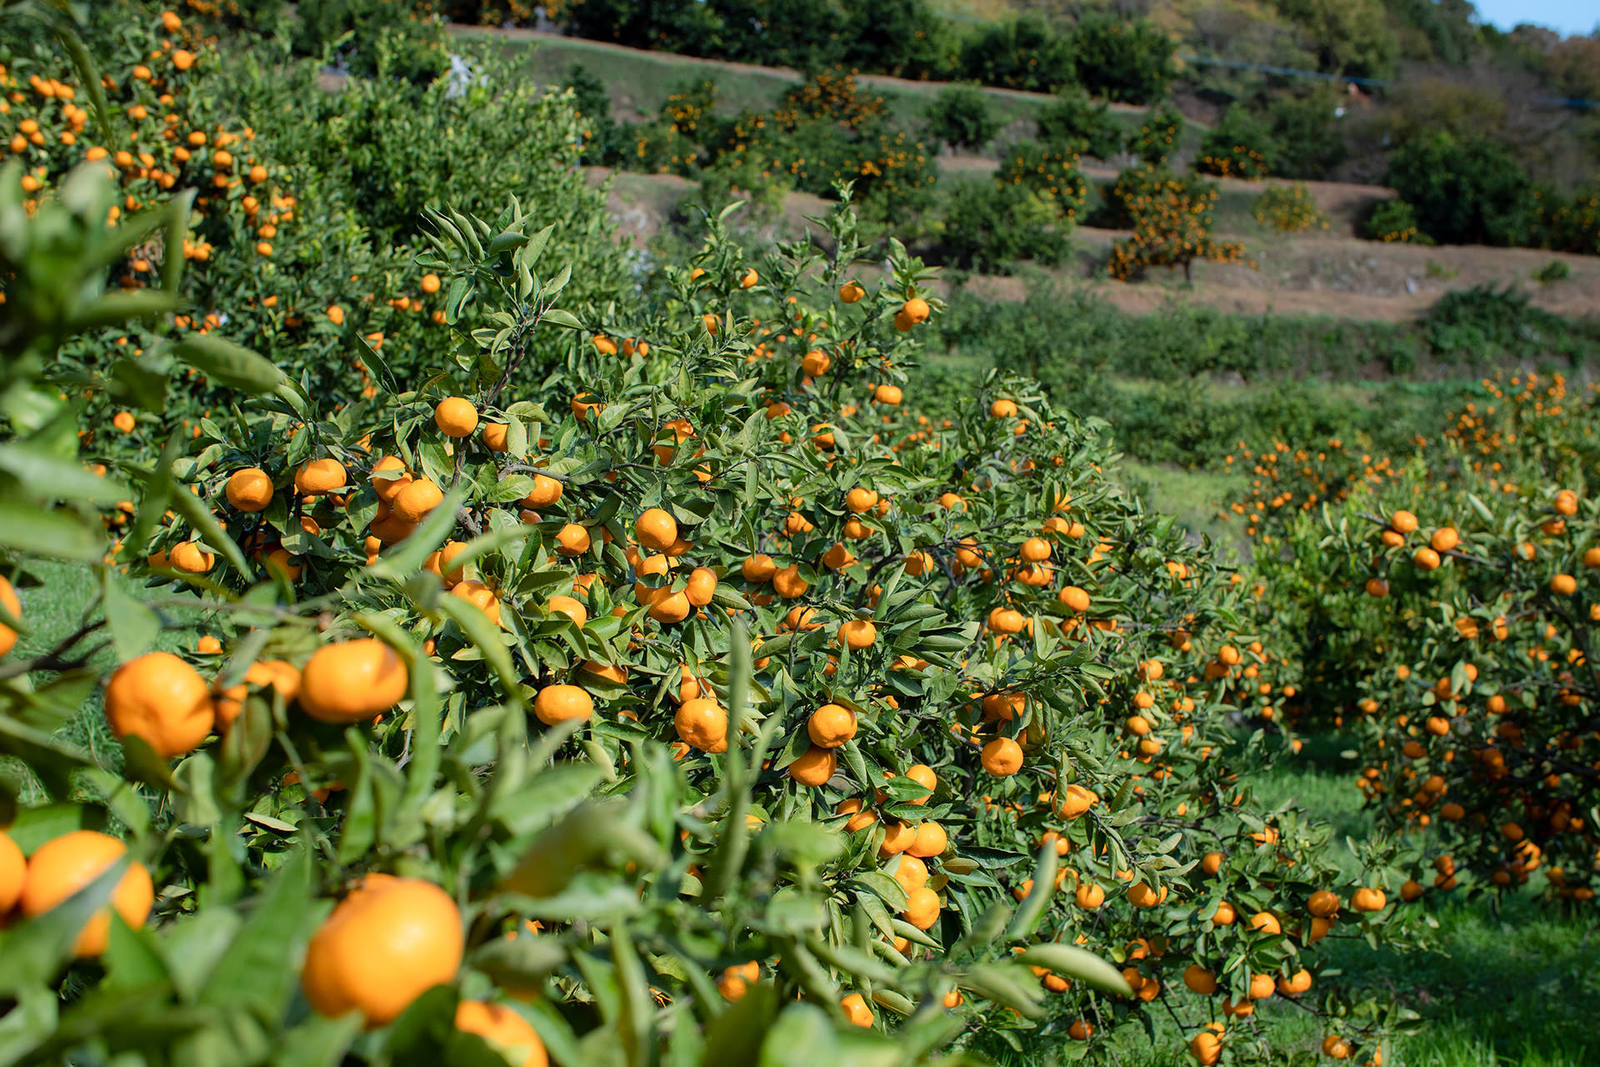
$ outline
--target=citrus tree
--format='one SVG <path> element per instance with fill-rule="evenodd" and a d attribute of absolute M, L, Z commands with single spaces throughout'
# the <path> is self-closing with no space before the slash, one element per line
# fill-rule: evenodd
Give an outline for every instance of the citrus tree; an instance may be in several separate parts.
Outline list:
<path fill-rule="evenodd" d="M 1258 564 L 1273 606 L 1290 600 L 1306 606 L 1286 617 L 1286 639 L 1299 642 L 1307 696 L 1326 721 L 1336 721 L 1359 737 L 1362 765 L 1357 785 L 1390 825 L 1412 829 L 1418 859 L 1401 891 L 1408 903 L 1436 890 L 1513 888 L 1541 875 L 1546 892 L 1579 906 L 1593 900 L 1595 871 L 1592 809 L 1599 798 L 1590 724 L 1596 692 L 1591 650 L 1600 610 L 1594 603 L 1594 574 L 1600 567 L 1600 536 L 1588 490 L 1597 460 L 1593 392 L 1574 390 L 1561 378 L 1529 374 L 1483 384 L 1478 398 L 1468 401 L 1404 463 L 1366 456 L 1347 467 L 1325 509 L 1301 494 L 1292 505 L 1250 515 L 1277 544 Z M 1307 470 L 1332 468 L 1329 456 L 1300 457 Z M 1269 504 L 1297 494 L 1285 484 Z"/>

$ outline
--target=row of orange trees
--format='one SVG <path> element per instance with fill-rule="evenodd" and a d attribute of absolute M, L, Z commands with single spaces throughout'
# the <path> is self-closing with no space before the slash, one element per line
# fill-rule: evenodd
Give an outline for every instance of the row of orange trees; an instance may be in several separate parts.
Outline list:
<path fill-rule="evenodd" d="M 1358 737 L 1362 764 L 1355 782 L 1383 823 L 1410 830 L 1418 858 L 1402 891 L 1409 901 L 1437 891 L 1507 891 L 1530 883 L 1573 906 L 1592 907 L 1597 874 L 1595 808 L 1600 799 L 1600 733 L 1596 732 L 1595 632 L 1600 616 L 1600 529 L 1592 487 L 1598 460 L 1594 389 L 1571 386 L 1560 375 L 1527 374 L 1487 381 L 1405 459 L 1355 455 L 1341 442 L 1239 458 L 1253 465 L 1256 486 L 1229 509 L 1258 542 L 1262 588 L 1307 683 L 1297 711 L 1308 724 L 1341 727 Z"/>
<path fill-rule="evenodd" d="M 225 242 L 194 258 L 208 223 L 188 210 L 195 142 L 163 117 L 162 162 L 124 167 L 87 137 L 0 173 L 0 358 L 5 359 L 0 696 L 15 812 L 0 846 L 9 1056 L 82 1062 L 387 1062 L 422 1057 L 489 1063 L 801 1062 L 819 1054 L 916 1063 L 977 1041 L 1074 1041 L 1094 1056 L 1143 1055 L 1156 1020 L 1201 1063 L 1282 1056 L 1265 1002 L 1291 999 L 1319 1015 L 1326 1054 L 1377 1063 L 1398 1013 L 1324 978 L 1317 945 L 1329 937 L 1397 937 L 1402 876 L 1387 839 L 1368 841 L 1354 879 L 1331 863 L 1327 828 L 1251 797 L 1261 741 L 1235 735 L 1238 711 L 1287 701 L 1271 639 L 1250 622 L 1251 583 L 1117 486 L 1108 444 L 1021 379 L 995 376 L 948 416 L 919 413 L 919 339 L 941 310 L 922 265 L 890 241 L 888 276 L 874 282 L 848 206 L 826 220 L 829 254 L 798 244 L 750 257 L 711 219 L 707 243 L 647 293 L 591 294 L 616 266 L 563 245 L 561 189 L 497 215 L 431 210 L 409 269 L 434 334 L 413 346 L 338 333 L 318 350 L 269 317 L 251 329 L 264 355 L 226 339 L 242 309 L 287 303 L 322 331 L 348 313 L 311 271 L 261 271 L 242 293 L 220 264 L 313 262 L 325 206 L 297 196 L 293 214 Z M 38 559 L 77 561 L 102 591 L 82 628 L 62 635 L 39 625 L 52 592 Z M 213 196 L 253 196 L 244 128 L 203 162 Z M 131 6 L 175 70 L 216 69 L 204 44 L 180 65 L 181 20 Z M 137 416 L 133 434 L 107 430 L 110 396 Z M 318 174 L 283 163 L 286 186 L 313 189 Z M 49 84 L 48 102 L 79 98 L 64 72 Z M 148 171 L 185 163 L 169 191 Z"/>

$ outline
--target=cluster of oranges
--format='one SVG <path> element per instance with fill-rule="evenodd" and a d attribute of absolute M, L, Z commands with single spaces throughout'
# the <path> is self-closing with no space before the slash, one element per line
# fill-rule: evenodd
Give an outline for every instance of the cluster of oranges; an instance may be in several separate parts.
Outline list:
<path fill-rule="evenodd" d="M 1114 243 L 1107 268 L 1112 277 L 1126 282 L 1135 278 L 1149 268 L 1181 266 L 1187 271 L 1196 260 L 1248 264 L 1242 243 L 1218 240 L 1212 236 L 1213 213 L 1217 195 L 1216 188 L 1177 178 L 1147 167 L 1133 173 L 1131 180 L 1118 179 L 1119 205 L 1131 221 L 1133 234 Z"/>

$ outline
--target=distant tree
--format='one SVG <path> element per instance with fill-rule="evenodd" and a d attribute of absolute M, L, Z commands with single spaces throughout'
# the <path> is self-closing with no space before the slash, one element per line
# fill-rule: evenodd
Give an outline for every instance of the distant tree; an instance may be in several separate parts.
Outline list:
<path fill-rule="evenodd" d="M 1058 34 L 1037 17 L 1025 16 L 1017 20 L 986 26 L 967 39 L 961 51 L 961 70 L 966 78 L 987 85 L 1034 91 L 1051 91 L 1075 81 L 1074 42 Z"/>
<path fill-rule="evenodd" d="M 1164 98 L 1175 75 L 1172 39 L 1145 19 L 1129 20 L 1108 14 L 1090 13 L 1080 21 L 1072 38 L 1080 82 L 1090 93 L 1113 100 L 1147 105 Z"/>
<path fill-rule="evenodd" d="M 953 146 L 975 150 L 983 148 L 996 136 L 1002 124 L 991 111 L 986 96 L 982 90 L 969 86 L 953 86 L 940 91 L 926 110 L 927 134 L 936 140 Z"/>
<path fill-rule="evenodd" d="M 1526 171 L 1503 144 L 1485 137 L 1457 138 L 1446 132 L 1436 132 L 1405 143 L 1391 157 L 1388 182 L 1414 210 L 1419 230 L 1438 242 L 1461 244 L 1518 245 L 1532 238 L 1536 219 L 1536 204 Z"/>

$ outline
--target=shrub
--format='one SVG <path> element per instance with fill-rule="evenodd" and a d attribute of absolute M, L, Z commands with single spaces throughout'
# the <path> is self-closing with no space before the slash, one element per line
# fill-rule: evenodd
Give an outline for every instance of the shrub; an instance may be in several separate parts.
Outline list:
<path fill-rule="evenodd" d="M 1087 182 L 1078 166 L 1078 157 L 1074 152 L 1031 143 L 1023 143 L 1011 148 L 1001 160 L 996 175 L 997 183 L 1025 188 L 1054 206 L 1070 227 L 1078 221 L 1087 197 Z"/>
<path fill-rule="evenodd" d="M 1292 146 L 1292 151 L 1279 151 L 1273 161 L 1277 173 L 1287 178 L 1316 180 L 1332 178 L 1335 168 L 1345 161 L 1349 153 L 1344 133 L 1344 121 L 1337 112 L 1346 103 L 1337 92 L 1322 90 L 1300 96 L 1290 95 L 1277 96 L 1268 105 L 1271 138 L 1279 146 Z"/>
<path fill-rule="evenodd" d="M 1162 166 L 1177 150 L 1185 123 L 1181 113 L 1171 104 L 1164 104 L 1150 112 L 1139 128 L 1129 139 L 1128 150 L 1145 164 L 1152 166 Z"/>
<path fill-rule="evenodd" d="M 1123 128 L 1112 118 L 1107 103 L 1094 101 L 1080 88 L 1063 89 L 1054 100 L 1037 113 L 1038 139 L 1047 145 L 1064 148 L 1102 160 L 1109 160 L 1123 150 Z"/>
<path fill-rule="evenodd" d="M 580 121 L 580 135 L 582 142 L 579 161 L 588 165 L 620 165 L 624 159 L 624 142 L 622 129 L 612 116 L 610 99 L 604 82 L 581 64 L 576 62 L 569 70 L 563 86 L 572 92 L 574 109 Z"/>
<path fill-rule="evenodd" d="M 1114 243 L 1107 269 L 1113 278 L 1129 282 L 1152 267 L 1182 266 L 1186 282 L 1192 279 L 1192 263 L 1199 259 L 1226 263 L 1243 261 L 1244 247 L 1236 242 L 1219 242 L 1210 235 L 1217 190 L 1211 183 L 1178 178 L 1159 168 L 1143 167 L 1122 172 L 1112 192 L 1117 211 L 1131 220 L 1133 235 Z"/>
<path fill-rule="evenodd" d="M 1317 207 L 1307 188 L 1302 184 L 1297 183 L 1291 186 L 1273 186 L 1262 192 L 1252 203 L 1252 215 L 1258 223 L 1282 232 L 1301 232 L 1312 229 L 1327 229 L 1330 221 Z"/>
<path fill-rule="evenodd" d="M 1539 245 L 1550 250 L 1590 255 L 1600 255 L 1600 185 L 1574 191 L 1570 196 L 1554 190 L 1540 189 L 1534 192 L 1538 216 Z"/>
<path fill-rule="evenodd" d="M 1533 233 L 1536 208 L 1525 171 L 1504 145 L 1484 137 L 1458 139 L 1444 132 L 1407 141 L 1392 155 L 1387 181 L 1414 210 L 1419 230 L 1440 243 L 1506 245 L 1524 243 Z"/>
<path fill-rule="evenodd" d="M 1467 290 L 1453 290 L 1439 297 L 1424 319 L 1424 333 L 1436 353 L 1465 354 L 1474 362 L 1507 357 L 1521 358 L 1558 355 L 1575 356 L 1584 348 L 1561 317 L 1532 306 L 1529 296 L 1509 286 L 1479 285 Z"/>
<path fill-rule="evenodd" d="M 8 930 L 14 988 L 61 1011 L 61 1024 L 17 1039 L 24 1056 L 56 1041 L 68 1059 L 111 1048 L 131 1063 L 164 1059 L 170 1032 L 224 1044 L 248 1026 L 261 1060 L 296 1060 L 306 1043 L 349 1062 L 386 1062 L 396 1049 L 452 1063 L 485 1018 L 571 1062 L 677 1053 L 711 1063 L 728 1025 L 769 1058 L 797 1032 L 822 1048 L 852 1022 L 866 1029 L 848 1047 L 888 1063 L 914 1062 L 970 1025 L 1009 1030 L 1019 1014 L 1054 1041 L 1091 1013 L 1101 1028 L 1142 1034 L 1151 994 L 1199 967 L 1237 1004 L 1259 974 L 1303 992 L 1327 926 L 1292 920 L 1312 894 L 1386 885 L 1385 853 L 1367 848 L 1358 880 L 1327 862 L 1327 830 L 1251 801 L 1226 716 L 1265 658 L 1229 625 L 1241 597 L 1227 570 L 1107 479 L 1105 443 L 1018 378 L 989 376 L 946 427 L 901 408 L 920 329 L 940 310 L 919 264 L 891 245 L 887 283 L 866 292 L 848 210 L 827 220 L 834 259 L 800 243 L 752 264 L 716 225 L 658 305 L 556 306 L 574 265 L 543 260 L 547 231 L 514 206 L 493 220 L 435 211 L 424 268 L 440 272 L 460 355 L 403 382 L 379 370 L 365 402 L 341 408 L 220 338 L 182 350 L 236 394 L 229 419 L 178 439 L 141 489 L 120 555 L 146 592 L 116 595 L 57 655 L 7 665 L 78 694 L 100 680 L 82 640 L 108 630 L 119 662 L 98 750 L 7 737 L 33 775 L 7 837 L 32 852 L 83 825 L 114 825 L 149 879 L 101 944 L 73 944 L 120 869 L 48 919 L 33 905 Z M 37 376 L 53 339 L 79 322 L 107 322 L 103 248 L 110 184 L 44 205 L 29 226 L 14 165 L 2 185 L 9 328 L 22 308 L 34 316 L 3 352 L 8 381 L 48 407 L 64 379 Z M 7 507 L 59 532 L 63 492 L 89 515 L 129 491 L 79 471 L 74 461 L 28 466 Z M 4 687 L 0 709 L 51 726 L 78 714 L 82 698 L 42 704 L 50 688 Z M 148 658 L 166 620 L 201 615 L 215 646 Z M 1206 920 L 1224 897 L 1284 915 L 1277 934 Z M 158 967 L 205 940 L 198 986 L 161 981 Z M 100 570 L 104 543 L 80 537 L 41 546 Z M 173 696 L 158 706 L 127 681 L 148 675 Z M 1383 936 L 1387 913 L 1338 920 Z M 539 331 L 565 340 L 559 359 L 540 358 Z M 376 988 L 347 954 L 387 965 Z M 1328 989 L 1318 1007 L 1371 1013 Z M 155 807 L 192 829 L 170 840 Z M 1184 1003 L 1197 1030 L 1208 1001 Z"/>
<path fill-rule="evenodd" d="M 1006 273 L 1021 260 L 1031 260 L 1042 265 L 1054 265 L 1065 261 L 1071 253 L 1071 222 L 1064 218 L 1056 203 L 1025 185 L 968 180 L 953 183 L 944 196 L 946 207 L 938 244 L 945 261 L 952 266 L 992 273 Z"/>
<path fill-rule="evenodd" d="M 1373 240 L 1431 245 L 1434 241 L 1427 235 L 1419 230 L 1415 210 L 1403 199 L 1393 198 L 1381 201 L 1375 205 L 1363 224 L 1363 235 Z"/>
<path fill-rule="evenodd" d="M 1344 500 L 1328 511 L 1260 508 L 1266 497 L 1283 494 L 1278 470 L 1268 469 L 1253 502 L 1279 548 L 1258 554 L 1265 604 L 1301 651 L 1310 713 L 1344 725 L 1358 740 L 1362 768 L 1357 783 L 1382 824 L 1407 831 L 1418 854 L 1401 889 L 1406 903 L 1455 892 L 1512 891 L 1544 872 L 1540 891 L 1571 906 L 1593 907 L 1595 831 L 1585 815 L 1600 799 L 1592 732 L 1572 729 L 1594 716 L 1583 648 L 1600 612 L 1594 606 L 1599 529 L 1593 500 L 1580 488 L 1598 459 L 1594 442 L 1595 392 L 1574 390 L 1559 376 L 1522 374 L 1510 379 L 1485 380 L 1477 396 L 1421 435 L 1409 457 L 1341 459 L 1342 469 L 1356 468 Z M 1308 472 L 1325 470 L 1335 458 L 1319 444 L 1296 454 Z"/>
<path fill-rule="evenodd" d="M 971 150 L 982 150 L 997 134 L 1001 126 L 1000 120 L 990 111 L 986 95 L 979 89 L 968 86 L 953 86 L 940 91 L 924 112 L 927 121 L 926 134 L 936 141 Z"/>
<path fill-rule="evenodd" d="M 443 75 L 448 68 L 448 58 L 443 49 L 444 31 L 438 19 L 422 10 L 413 0 L 305 0 L 297 6 L 298 23 L 294 38 L 295 50 L 315 57 L 342 60 L 353 74 L 363 77 L 397 77 L 423 85 Z"/>
<path fill-rule="evenodd" d="M 1075 43 L 1055 33 L 1046 23 L 1034 16 L 1024 16 L 1015 20 L 988 25 L 967 39 L 961 50 L 961 70 L 965 77 L 985 85 L 1049 93 L 1075 81 Z"/>
<path fill-rule="evenodd" d="M 1236 103 L 1226 111 L 1221 119 L 1202 139 L 1199 157 L 1195 164 L 1196 170 L 1207 174 L 1248 179 L 1260 179 L 1275 171 L 1279 148 L 1272 138 L 1265 121 Z"/>
<path fill-rule="evenodd" d="M 1165 96 L 1175 75 L 1172 40 L 1146 19 L 1128 19 L 1114 14 L 1090 12 L 1082 17 L 1072 35 L 1073 52 L 1076 60 L 1079 83 L 1095 96 L 1135 104 L 1152 104 Z"/>

